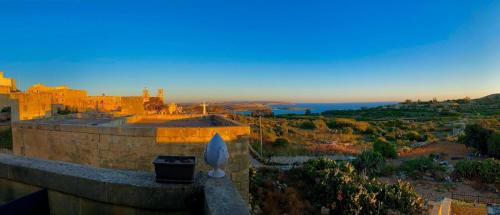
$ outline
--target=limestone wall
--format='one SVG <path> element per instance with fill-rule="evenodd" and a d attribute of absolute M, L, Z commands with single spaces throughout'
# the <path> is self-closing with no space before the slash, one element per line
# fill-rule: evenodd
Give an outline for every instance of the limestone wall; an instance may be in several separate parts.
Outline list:
<path fill-rule="evenodd" d="M 45 188 L 47 189 L 48 205 L 51 214 L 57 215 L 74 214 L 121 214 L 142 214 L 146 215 L 173 214 L 206 214 L 229 215 L 235 214 L 242 215 L 250 214 L 247 205 L 233 184 L 227 177 L 219 178 L 209 178 L 206 172 L 196 172 L 193 183 L 189 184 L 157 183 L 154 179 L 154 174 L 142 171 L 132 171 L 98 168 L 70 163 L 17 156 L 0 153 L 0 203 L 9 202 Z"/>
<path fill-rule="evenodd" d="M 121 106 L 121 97 L 119 96 L 89 96 L 85 98 L 85 106 L 87 110 L 95 110 L 101 112 L 109 112 L 118 110 Z"/>
<path fill-rule="evenodd" d="M 122 97 L 121 100 L 122 103 L 121 110 L 123 114 L 141 114 L 145 113 L 144 106 L 144 99 L 143 97 L 135 96 L 125 96 L 127 97 Z"/>
<path fill-rule="evenodd" d="M 204 148 L 213 135 L 218 132 L 227 143 L 230 156 L 226 171 L 244 198 L 248 197 L 248 170 L 249 166 L 248 153 L 248 138 L 250 131 L 250 127 L 240 125 L 213 127 L 154 128 L 150 127 L 143 127 L 139 128 L 104 125 L 98 126 L 80 125 L 48 124 L 36 123 L 32 121 L 13 122 L 13 154 L 53 160 L 65 161 L 107 168 L 112 168 L 132 170 L 143 170 L 152 171 L 154 167 L 151 163 L 157 155 L 193 155 L 197 157 L 197 171 L 205 171 L 210 169 L 204 164 L 203 159 Z"/>
<path fill-rule="evenodd" d="M 19 93 L 11 94 L 10 100 L 11 112 L 12 113 L 11 117 L 13 121 L 34 119 L 46 117 L 51 116 L 52 108 L 52 99 L 51 95 L 46 93 L 31 94 Z"/>
<path fill-rule="evenodd" d="M 0 71 L 0 86 L 2 86 L 2 92 L 4 92 L 9 93 L 16 90 L 16 83 L 15 79 L 11 78 L 8 78 L 4 77 L 4 73 Z"/>
<path fill-rule="evenodd" d="M 127 122 L 130 123 L 134 123 L 140 121 L 147 120 L 145 121 L 164 120 L 176 120 L 194 118 L 202 117 L 205 115 L 199 114 L 155 114 L 153 115 L 136 115 L 129 117 Z"/>
<path fill-rule="evenodd" d="M 98 168 L 69 163 L 45 160 L 9 155 L 0 153 L 0 202 L 7 202 L 44 188 L 48 189 L 48 197 L 51 214 L 171 214 L 186 214 L 190 209 L 203 207 L 200 203 L 194 201 L 199 194 L 199 187 L 203 185 L 207 178 L 197 174 L 194 184 L 162 184 L 154 182 L 154 175 L 148 172 L 136 171 L 128 171 Z"/>

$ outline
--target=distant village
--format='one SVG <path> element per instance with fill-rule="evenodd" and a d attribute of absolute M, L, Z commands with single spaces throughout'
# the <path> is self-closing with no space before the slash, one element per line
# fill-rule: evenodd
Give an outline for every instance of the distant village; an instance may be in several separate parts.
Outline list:
<path fill-rule="evenodd" d="M 165 98 L 164 89 L 158 89 L 155 96 L 151 95 L 149 89 L 145 88 L 142 93 L 142 96 L 112 96 L 103 94 L 94 96 L 88 95 L 87 90 L 73 89 L 66 86 L 58 86 L 52 87 L 41 84 L 36 84 L 30 87 L 24 92 L 16 88 L 16 79 L 5 77 L 3 72 L 0 72 L 0 106 L 3 110 L 2 118 L 9 118 L 13 121 L 27 120 L 47 117 L 59 114 L 64 114 L 82 112 L 102 112 L 111 113 L 114 115 L 120 115 L 143 114 L 147 113 L 156 114 L 177 114 L 183 112 L 181 107 L 172 102 L 165 106 Z"/>

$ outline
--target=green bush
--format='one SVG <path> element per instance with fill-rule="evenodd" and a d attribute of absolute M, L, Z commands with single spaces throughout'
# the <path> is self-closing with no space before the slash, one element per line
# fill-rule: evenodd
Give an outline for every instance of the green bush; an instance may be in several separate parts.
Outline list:
<path fill-rule="evenodd" d="M 418 141 L 422 141 L 422 136 L 416 131 L 410 131 L 406 134 L 406 138 L 410 140 Z"/>
<path fill-rule="evenodd" d="M 458 174 L 459 176 L 464 178 L 471 179 L 477 176 L 478 174 L 478 167 L 480 164 L 480 162 L 476 161 L 468 160 L 464 160 L 456 163 L 454 167 L 454 172 Z"/>
<path fill-rule="evenodd" d="M 351 118 L 336 118 L 336 119 L 328 121 L 327 124 L 330 129 L 340 129 L 348 127 L 358 131 L 363 132 L 367 131 L 370 127 L 370 124 L 367 122 L 361 122 Z"/>
<path fill-rule="evenodd" d="M 421 178 L 423 175 L 428 174 L 433 174 L 435 175 L 445 171 L 445 168 L 439 165 L 438 163 L 434 162 L 432 158 L 430 157 L 421 156 L 421 157 L 416 158 L 404 161 L 400 166 L 400 170 L 405 172 L 408 175 L 413 178 Z"/>
<path fill-rule="evenodd" d="M 470 147 L 476 148 L 479 152 L 493 156 L 497 158 L 499 154 L 498 147 L 500 141 L 500 137 L 498 137 L 500 132 L 487 123 L 483 122 L 467 125 L 464 131 L 464 135 L 460 137 L 460 141 L 466 145 Z M 488 146 L 491 144 L 492 146 Z"/>
<path fill-rule="evenodd" d="M 492 159 L 487 159 L 483 161 L 481 161 L 481 165 L 479 165 L 478 172 L 480 178 L 482 182 L 489 183 L 500 183 L 500 162 L 496 160 Z"/>
<path fill-rule="evenodd" d="M 308 121 L 303 122 L 298 126 L 303 129 L 308 129 L 312 130 L 316 128 L 315 124 L 312 122 L 308 120 Z"/>
<path fill-rule="evenodd" d="M 276 140 L 275 140 L 273 145 L 277 147 L 284 147 L 288 145 L 289 144 L 289 140 L 287 138 L 279 137 L 281 138 L 276 138 Z"/>
<path fill-rule="evenodd" d="M 325 130 L 329 129 L 328 128 L 328 127 L 324 120 L 320 119 L 316 119 L 318 120 L 314 120 L 313 123 L 314 125 L 314 129 Z"/>
<path fill-rule="evenodd" d="M 383 172 L 385 164 L 385 159 L 380 153 L 369 150 L 365 150 L 367 151 L 363 151 L 353 162 L 353 164 L 359 172 L 366 172 L 367 175 L 372 176 L 377 176 L 381 174 Z"/>
<path fill-rule="evenodd" d="M 360 175 L 350 163 L 338 163 L 332 160 L 327 159 L 309 160 L 300 168 L 295 168 L 290 171 L 289 177 L 298 182 L 298 185 L 303 193 L 304 198 L 310 200 L 317 208 L 326 207 L 330 209 L 330 214 L 387 214 L 389 210 L 394 210 L 404 214 L 419 214 L 423 207 L 423 201 L 409 184 L 401 181 L 391 185 L 382 183 L 377 180 Z"/>
<path fill-rule="evenodd" d="M 472 160 L 466 160 L 457 162 L 455 166 L 454 173 L 459 177 L 468 179 L 473 180 L 478 180 L 485 183 L 500 183 L 500 161 L 491 158 L 482 161 Z"/>
<path fill-rule="evenodd" d="M 500 158 L 500 132 L 495 132 L 488 138 L 487 145 L 487 151 L 488 155 L 492 156 L 496 158 Z"/>
<path fill-rule="evenodd" d="M 382 138 L 378 138 L 374 143 L 373 146 L 373 150 L 381 154 L 386 158 L 396 158 L 397 156 L 396 147 L 391 143 Z"/>

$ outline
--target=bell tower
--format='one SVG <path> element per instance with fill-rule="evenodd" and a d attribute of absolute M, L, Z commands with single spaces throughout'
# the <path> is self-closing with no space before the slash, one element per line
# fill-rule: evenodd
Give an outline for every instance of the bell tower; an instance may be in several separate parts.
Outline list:
<path fill-rule="evenodd" d="M 149 98 L 150 97 L 149 90 L 146 86 L 143 90 L 143 97 L 145 98 Z"/>
<path fill-rule="evenodd" d="M 157 97 L 163 102 L 164 102 L 164 98 L 165 100 L 164 95 L 164 90 L 165 89 L 161 88 L 157 90 Z"/>

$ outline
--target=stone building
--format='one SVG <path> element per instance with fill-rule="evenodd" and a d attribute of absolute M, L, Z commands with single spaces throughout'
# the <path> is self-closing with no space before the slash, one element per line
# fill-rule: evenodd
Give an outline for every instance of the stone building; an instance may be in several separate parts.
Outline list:
<path fill-rule="evenodd" d="M 164 98 L 165 100 L 164 95 L 164 89 L 160 88 L 160 90 L 159 88 L 157 92 L 157 96 L 160 100 L 160 101 L 164 102 Z"/>
<path fill-rule="evenodd" d="M 4 72 L 1 72 L 0 70 L 0 94 L 10 94 L 11 92 L 15 92 L 17 91 L 15 79 L 11 78 L 8 78 L 4 77 Z"/>
<path fill-rule="evenodd" d="M 52 100 L 52 104 L 56 104 L 61 106 L 67 109 L 77 112 L 81 112 L 86 110 L 84 100 L 87 96 L 87 92 L 84 90 L 71 89 L 66 86 L 61 86 L 51 87 L 40 84 L 37 84 L 27 89 L 27 94 L 39 94 L 41 93 L 45 94 L 49 94 Z"/>
<path fill-rule="evenodd" d="M 127 96 L 125 97 L 121 97 L 121 113 L 124 114 L 143 114 L 145 113 L 144 102 L 143 97 L 137 96 Z"/>
<path fill-rule="evenodd" d="M 103 95 L 101 96 L 89 96 L 85 98 L 85 106 L 87 111 L 108 112 L 116 112 L 120 110 L 121 109 L 122 101 L 122 97 L 118 96 L 109 96 Z"/>
<path fill-rule="evenodd" d="M 10 106 L 10 104 L 11 94 L 17 92 L 16 83 L 15 79 L 11 78 L 8 78 L 4 77 L 4 72 L 0 72 L 0 109 L 5 107 Z"/>
<path fill-rule="evenodd" d="M 5 78 L 0 71 L 0 108 L 7 107 L 11 107 L 11 118 L 13 121 L 34 119 L 52 116 L 62 110 L 81 113 L 84 112 L 111 112 L 124 115 L 129 114 L 146 114 L 144 104 L 152 99 L 158 99 L 164 105 L 164 89 L 158 89 L 156 96 L 151 96 L 147 88 L 143 89 L 143 96 L 108 96 L 104 95 L 98 96 L 88 96 L 86 90 L 72 89 L 66 86 L 57 86 L 53 87 L 40 84 L 36 84 L 28 88 L 25 93 L 17 90 L 15 80 L 11 78 Z M 179 113 L 177 106 L 173 103 L 165 110 L 170 114 Z"/>

